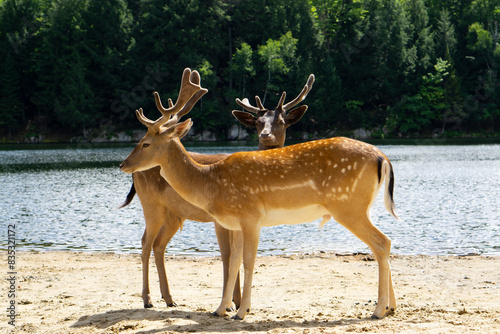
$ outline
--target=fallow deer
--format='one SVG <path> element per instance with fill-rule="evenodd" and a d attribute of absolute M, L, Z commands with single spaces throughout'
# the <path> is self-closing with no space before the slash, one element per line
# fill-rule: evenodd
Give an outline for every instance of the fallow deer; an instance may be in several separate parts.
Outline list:
<path fill-rule="evenodd" d="M 183 223 L 187 219 L 199 222 L 214 222 L 214 218 L 201 209 L 183 199 L 160 174 L 160 166 L 151 169 L 133 173 L 133 183 L 126 200 L 120 207 L 124 207 L 130 203 L 137 192 L 142 206 L 146 225 L 142 240 L 142 252 L 141 256 L 143 277 L 142 297 L 145 309 L 153 307 L 149 285 L 149 260 L 152 248 L 158 273 L 161 293 L 168 307 L 176 306 L 169 289 L 164 260 L 166 246 L 178 230 L 182 229 Z M 266 109 L 262 104 L 259 97 L 255 96 L 257 107 L 252 106 L 247 99 L 240 100 L 236 98 L 236 103 L 249 112 L 234 110 L 233 115 L 245 126 L 257 128 L 259 142 L 258 150 L 264 150 L 283 146 L 286 138 L 286 129 L 300 120 L 308 106 L 303 106 L 290 110 L 294 106 L 304 100 L 311 89 L 314 82 L 314 75 L 311 74 L 301 93 L 290 103 L 286 109 Z M 230 251 L 230 244 L 234 237 L 234 232 L 215 224 L 215 229 L 222 257 L 224 272 L 224 286 L 227 280 Z M 212 164 L 225 158 L 228 154 L 202 154 L 191 152 L 189 154 L 194 161 L 201 164 Z M 237 309 L 241 299 L 241 292 L 238 273 L 234 288 L 233 299 Z M 157 108 L 163 112 L 169 111 L 163 107 L 159 94 L 155 91 L 154 95 Z M 190 76 L 187 71 L 183 77 L 181 85 L 189 85 Z M 195 81 L 199 84 L 196 70 L 191 75 Z M 192 107 L 196 101 L 190 100 L 188 108 Z M 172 102 L 169 98 L 169 108 L 173 108 Z"/>
<path fill-rule="evenodd" d="M 148 127 L 148 132 L 120 166 L 121 170 L 127 173 L 133 173 L 161 166 L 161 174 L 178 194 L 207 213 L 226 229 L 241 232 L 242 244 L 232 243 L 227 283 L 221 303 L 213 314 L 224 316 L 230 306 L 234 284 L 242 260 L 244 265 L 244 286 L 240 307 L 233 319 L 242 320 L 251 307 L 251 291 L 254 267 L 261 227 L 283 224 L 297 224 L 311 221 L 329 215 L 369 246 L 373 253 L 379 268 L 378 302 L 372 317 L 381 318 L 395 310 L 396 302 L 392 281 L 390 263 L 390 239 L 374 226 L 370 220 L 369 212 L 378 192 L 385 181 L 385 208 L 397 219 L 393 197 L 394 175 L 392 166 L 388 158 L 376 147 L 359 141 L 341 137 L 320 140 L 264 151 L 235 153 L 214 164 L 202 165 L 193 160 L 179 140 L 192 126 L 191 118 L 178 124 L 178 114 L 162 112 L 163 116 L 154 122 L 144 116 L 141 108 L 135 112 L 140 122 Z M 282 108 L 286 96 L 283 92 L 278 107 Z"/>

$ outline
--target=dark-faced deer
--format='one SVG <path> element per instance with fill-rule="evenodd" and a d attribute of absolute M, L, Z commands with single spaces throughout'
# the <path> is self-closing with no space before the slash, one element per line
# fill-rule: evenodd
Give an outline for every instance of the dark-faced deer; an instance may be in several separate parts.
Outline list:
<path fill-rule="evenodd" d="M 182 228 L 183 222 L 187 219 L 199 222 L 214 222 L 214 218 L 201 209 L 183 199 L 160 174 L 160 166 L 151 169 L 132 173 L 133 184 L 125 202 L 121 207 L 128 205 L 132 200 L 137 191 L 143 210 L 146 225 L 142 240 L 142 262 L 143 280 L 142 295 L 144 307 L 149 308 L 153 306 L 150 294 L 149 281 L 149 260 L 152 248 L 159 277 L 160 288 L 162 296 L 168 306 L 176 306 L 170 292 L 164 262 L 165 249 L 168 243 L 178 230 Z M 236 99 L 237 103 L 250 112 L 238 111 L 233 111 L 233 115 L 243 124 L 250 127 L 256 127 L 259 138 L 259 151 L 284 146 L 287 128 L 300 120 L 308 106 L 301 106 L 292 110 L 294 106 L 303 101 L 311 89 L 314 82 L 314 75 L 310 75 L 305 87 L 297 97 L 283 108 L 269 110 L 263 107 L 259 97 L 255 97 L 258 107 L 251 106 L 247 99 L 242 100 Z M 234 238 L 234 233 L 215 223 L 215 228 L 224 268 L 224 285 L 228 276 L 228 266 L 230 255 L 230 244 Z M 198 164 L 212 164 L 225 158 L 228 154 L 216 154 L 210 155 L 189 152 L 190 157 Z M 191 80 L 199 86 L 199 78 L 197 72 L 186 71 L 183 76 L 182 87 L 190 84 Z M 233 301 L 238 308 L 242 297 L 238 275 L 234 286 Z M 157 108 L 163 113 L 169 113 L 169 109 L 164 108 L 159 95 L 155 91 L 154 95 Z M 195 101 L 189 100 L 187 96 L 181 100 L 191 103 L 186 108 L 191 108 Z M 169 98 L 169 108 L 174 108 L 171 101 Z M 184 89 L 185 93 L 189 94 L 192 92 Z"/>
<path fill-rule="evenodd" d="M 224 316 L 231 304 L 233 289 L 239 267 L 243 261 L 245 279 L 240 307 L 233 319 L 243 319 L 250 308 L 253 273 L 261 227 L 283 224 L 297 224 L 311 221 L 329 215 L 369 246 L 378 264 L 379 270 L 378 302 L 372 317 L 381 318 L 396 309 L 396 301 L 391 277 L 390 258 L 390 240 L 370 222 L 369 211 L 385 180 L 385 207 L 396 218 L 393 196 L 394 178 L 392 166 L 388 158 L 376 147 L 359 141 L 341 137 L 314 141 L 271 150 L 235 153 L 214 164 L 202 165 L 193 160 L 179 140 L 192 126 L 191 119 L 174 124 L 178 119 L 176 114 L 164 112 L 162 118 L 155 122 L 146 118 L 141 109 L 135 112 L 139 120 L 149 128 L 146 135 L 120 166 L 123 172 L 132 173 L 147 170 L 161 165 L 161 174 L 181 197 L 205 211 L 227 230 L 240 231 L 242 244 L 232 243 L 228 277 L 221 303 L 214 314 Z M 286 94 L 282 94 L 278 108 L 283 106 Z"/>

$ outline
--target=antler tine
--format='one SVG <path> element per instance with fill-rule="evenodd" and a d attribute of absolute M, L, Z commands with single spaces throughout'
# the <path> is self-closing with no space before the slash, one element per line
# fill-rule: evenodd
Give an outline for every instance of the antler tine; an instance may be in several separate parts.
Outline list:
<path fill-rule="evenodd" d="M 262 103 L 259 97 L 260 96 L 255 96 L 255 98 L 257 105 L 260 110 L 264 110 L 265 108 Z"/>
<path fill-rule="evenodd" d="M 275 108 L 279 110 L 280 109 L 284 111 L 285 111 L 287 110 L 283 108 L 283 104 L 285 100 L 286 96 L 286 92 L 283 92 L 281 96 L 277 107 Z"/>
<path fill-rule="evenodd" d="M 145 116 L 144 117 L 143 109 L 141 108 L 138 109 L 140 110 L 136 110 L 136 115 L 139 121 L 147 127 L 149 128 L 155 124 L 156 122 L 149 119 Z"/>
<path fill-rule="evenodd" d="M 193 107 L 198 101 L 202 96 L 208 92 L 208 90 L 203 88 L 194 94 L 190 99 L 183 107 L 180 111 L 173 115 L 164 125 L 164 127 L 168 127 L 175 124 L 185 115 L 190 112 Z"/>
<path fill-rule="evenodd" d="M 173 107 L 172 100 L 169 98 L 168 100 L 169 108 L 167 108 L 163 107 L 159 93 L 155 91 L 153 94 L 154 96 L 157 109 L 163 114 L 165 112 L 166 112 Z"/>
<path fill-rule="evenodd" d="M 254 113 L 258 113 L 261 109 L 258 108 L 253 106 L 250 104 L 248 99 L 246 98 L 245 97 L 242 101 L 238 98 L 236 98 L 236 103 L 243 108 L 248 111 Z M 258 105 L 261 106 L 262 104 Z M 258 104 L 260 103 L 258 102 L 257 102 Z"/>
<path fill-rule="evenodd" d="M 285 112 L 292 108 L 296 105 L 304 100 L 312 88 L 315 78 L 314 74 L 311 74 L 309 77 L 307 82 L 301 92 L 295 99 L 283 106 L 283 109 Z"/>
<path fill-rule="evenodd" d="M 190 81 L 195 84 L 198 85 L 200 85 L 201 79 L 199 72 L 195 70 L 195 71 L 192 72 L 190 76 Z"/>

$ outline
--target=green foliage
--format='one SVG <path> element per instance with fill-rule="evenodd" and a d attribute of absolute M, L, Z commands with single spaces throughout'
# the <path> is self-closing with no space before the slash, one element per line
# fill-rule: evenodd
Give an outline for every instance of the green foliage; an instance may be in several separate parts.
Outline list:
<path fill-rule="evenodd" d="M 317 66 L 322 70 L 316 76 L 316 81 L 311 92 L 309 93 L 306 104 L 310 106 L 304 118 L 307 120 L 307 130 L 310 131 L 314 129 L 323 133 L 329 133 L 337 127 L 345 128 L 349 124 L 346 124 L 349 116 L 344 107 L 344 98 L 345 93 L 342 87 L 342 81 L 334 64 L 333 57 L 327 57 Z"/>
<path fill-rule="evenodd" d="M 2 74 L 0 82 L 0 96 L 3 96 L 0 100 L 0 127 L 21 127 L 22 107 L 22 103 L 20 99 L 20 93 L 21 89 L 20 85 L 21 79 L 17 70 L 15 62 L 11 54 L 9 52 L 0 65 L 0 70 Z M 11 129 L 15 131 L 19 129 Z"/>
<path fill-rule="evenodd" d="M 469 28 L 469 33 L 468 37 L 469 41 L 469 48 L 474 51 L 487 51 L 485 52 L 491 51 L 494 44 L 491 36 L 489 32 L 485 30 L 482 24 L 475 22 Z"/>
<path fill-rule="evenodd" d="M 359 127 L 365 127 L 368 125 L 366 120 L 367 118 L 364 114 L 362 108 L 362 106 L 365 104 L 361 101 L 355 100 L 350 100 L 345 102 L 345 107 L 348 113 L 349 117 L 350 123 L 353 124 L 359 125 Z"/>
<path fill-rule="evenodd" d="M 264 103 L 265 101 L 268 90 L 275 91 L 279 91 L 279 87 L 272 84 L 271 80 L 273 75 L 279 77 L 280 74 L 287 74 L 291 69 L 294 64 L 295 59 L 296 45 L 298 41 L 297 39 L 293 38 L 291 32 L 287 32 L 285 35 L 281 36 L 279 40 L 273 40 L 271 39 L 267 40 L 266 45 L 260 45 L 258 48 L 258 54 L 262 63 L 264 64 L 264 68 L 267 70 L 268 76 L 266 84 L 266 88 L 263 100 Z"/>
<path fill-rule="evenodd" d="M 436 47 L 438 56 L 443 57 L 447 54 L 454 54 L 457 42 L 454 24 L 452 23 L 450 14 L 448 10 L 442 10 L 440 13 L 440 17 L 437 23 L 437 27 L 435 36 L 436 40 Z"/>
<path fill-rule="evenodd" d="M 124 0 L 2 0 L 0 4 L 0 123 L 0 137 L 21 138 L 24 133 L 80 135 L 86 130 L 107 128 L 110 132 L 127 131 L 141 127 L 133 111 L 142 106 L 149 117 L 155 118 L 156 108 L 151 93 L 158 90 L 163 98 L 176 98 L 181 72 L 187 66 L 201 72 L 202 84 L 210 90 L 192 111 L 196 129 L 216 131 L 220 139 L 234 121 L 229 112 L 236 107 L 233 99 L 259 95 L 270 108 L 285 90 L 290 98 L 299 93 L 308 75 L 314 73 L 317 80 L 305 103 L 310 106 L 302 120 L 289 131 L 331 134 L 333 130 L 346 131 L 361 127 L 373 129 L 386 126 L 405 135 L 436 132 L 445 133 L 494 131 L 500 117 L 499 71 L 500 57 L 500 2 L 491 0 L 478 1 L 434 0 L 257 0 L 235 1 L 213 0 L 200 1 Z"/>
<path fill-rule="evenodd" d="M 239 80 L 238 79 L 240 89 L 239 90 L 243 97 L 245 95 L 246 87 L 247 75 L 251 77 L 255 75 L 255 68 L 252 61 L 253 51 L 250 45 L 246 43 L 242 43 L 241 48 L 237 49 L 233 56 L 233 61 L 231 69 Z"/>
<path fill-rule="evenodd" d="M 389 126 L 395 128 L 400 132 L 404 134 L 421 131 L 422 129 L 435 123 L 444 113 L 450 106 L 446 99 L 446 91 L 444 83 L 445 78 L 449 75 L 448 69 L 449 65 L 446 61 L 438 58 L 436 65 L 434 67 L 435 73 L 429 73 L 422 77 L 422 83 L 419 87 L 417 94 L 406 98 L 400 103 L 400 107 L 396 109 L 388 123 Z"/>

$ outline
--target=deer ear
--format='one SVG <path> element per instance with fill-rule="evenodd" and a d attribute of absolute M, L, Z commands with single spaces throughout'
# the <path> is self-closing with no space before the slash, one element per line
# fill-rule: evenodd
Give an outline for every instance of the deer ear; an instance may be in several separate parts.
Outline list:
<path fill-rule="evenodd" d="M 256 127 L 256 121 L 257 119 L 250 113 L 242 111 L 234 110 L 232 112 L 233 115 L 239 122 L 248 127 Z"/>
<path fill-rule="evenodd" d="M 193 122 L 191 119 L 187 119 L 187 120 L 175 126 L 174 135 L 174 136 L 179 138 L 179 139 L 183 137 L 188 133 L 191 128 L 193 124 Z"/>
<path fill-rule="evenodd" d="M 301 119 L 308 107 L 307 105 L 303 105 L 290 111 L 285 117 L 285 122 L 288 126 L 291 125 L 295 124 L 297 122 Z"/>
<path fill-rule="evenodd" d="M 181 139 L 185 137 L 189 132 L 191 128 L 191 126 L 189 126 L 189 128 L 181 134 L 178 138 Z"/>
<path fill-rule="evenodd" d="M 161 131 L 161 134 L 166 136 L 169 138 L 179 138 L 179 139 L 183 137 L 188 133 L 191 128 L 193 124 L 192 119 L 188 119 L 180 123 L 174 125 Z"/>

